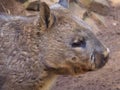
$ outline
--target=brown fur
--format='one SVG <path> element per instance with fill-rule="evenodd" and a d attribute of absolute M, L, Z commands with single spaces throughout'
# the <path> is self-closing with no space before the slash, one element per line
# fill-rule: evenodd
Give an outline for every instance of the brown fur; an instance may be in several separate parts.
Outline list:
<path fill-rule="evenodd" d="M 104 66 L 107 61 L 108 53 L 106 49 L 94 35 L 92 32 L 79 22 L 69 13 L 69 11 L 61 7 L 57 7 L 50 10 L 48 6 L 44 3 L 40 4 L 42 5 L 40 9 L 40 16 L 30 17 L 25 17 L 13 16 L 15 17 L 10 16 L 0 15 L 0 54 L 0 90 L 49 90 L 57 75 L 76 75 L 87 72 L 91 70 L 95 70 Z M 3 78 L 5 78 L 5 80 L 3 83 Z"/>

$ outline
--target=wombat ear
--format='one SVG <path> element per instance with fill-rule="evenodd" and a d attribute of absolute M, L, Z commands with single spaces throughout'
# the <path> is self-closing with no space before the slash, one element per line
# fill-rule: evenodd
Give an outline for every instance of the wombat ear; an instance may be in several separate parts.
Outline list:
<path fill-rule="evenodd" d="M 40 12 L 39 21 L 40 30 L 46 30 L 46 29 L 51 27 L 54 23 L 54 17 L 55 19 L 54 15 L 51 14 L 49 6 L 44 2 L 42 2 L 41 4 L 40 2 L 40 7 L 39 8 Z"/>
<path fill-rule="evenodd" d="M 69 8 L 71 3 L 74 2 L 76 2 L 76 0 L 59 0 L 59 2 L 58 3 L 64 7 L 67 8 Z"/>

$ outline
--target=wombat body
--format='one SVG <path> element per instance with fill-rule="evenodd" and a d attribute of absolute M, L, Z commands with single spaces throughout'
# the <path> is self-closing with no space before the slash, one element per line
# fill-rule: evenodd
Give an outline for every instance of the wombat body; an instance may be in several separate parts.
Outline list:
<path fill-rule="evenodd" d="M 41 3 L 40 10 L 40 15 L 31 17 L 9 16 L 1 14 L 0 17 L 0 90 L 49 90 L 53 81 L 54 81 L 58 74 L 59 75 L 76 75 L 87 72 L 89 71 L 98 69 L 104 66 L 107 61 L 108 53 L 108 49 L 103 46 L 99 40 L 95 37 L 93 33 L 79 22 L 78 21 L 74 16 L 69 13 L 69 11 L 64 8 L 60 7 L 57 8 L 57 7 L 50 10 L 46 3 Z"/>

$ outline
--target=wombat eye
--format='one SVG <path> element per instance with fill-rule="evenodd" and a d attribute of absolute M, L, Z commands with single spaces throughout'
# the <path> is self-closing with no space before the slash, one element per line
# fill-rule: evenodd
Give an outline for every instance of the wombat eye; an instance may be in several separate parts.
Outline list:
<path fill-rule="evenodd" d="M 83 38 L 78 38 L 74 39 L 71 45 L 73 45 L 71 46 L 75 48 L 78 47 L 83 47 L 83 49 L 86 45 L 85 39 Z"/>

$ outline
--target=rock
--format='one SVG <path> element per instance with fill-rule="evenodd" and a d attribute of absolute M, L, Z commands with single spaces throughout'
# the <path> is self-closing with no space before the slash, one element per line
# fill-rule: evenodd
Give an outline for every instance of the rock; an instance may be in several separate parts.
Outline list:
<path fill-rule="evenodd" d="M 85 8 L 79 6 L 78 4 L 74 3 L 70 3 L 70 7 L 69 8 L 72 14 L 73 12 L 77 17 L 83 19 L 86 23 L 87 21 L 88 25 L 90 25 L 94 33 L 97 33 L 99 30 L 98 25 L 97 27 L 96 21 L 92 18 L 93 16 L 93 14 L 91 18 L 91 14 L 89 17 L 89 15 L 85 15 L 87 11 Z"/>
<path fill-rule="evenodd" d="M 108 0 L 112 3 L 110 4 L 115 7 L 120 6 L 120 0 Z"/>
<path fill-rule="evenodd" d="M 86 8 L 91 11 L 95 12 L 102 15 L 107 15 L 109 11 L 109 4 L 107 0 L 76 0 L 80 7 L 81 6 L 82 6 Z"/>
<path fill-rule="evenodd" d="M 82 19 L 86 22 L 89 24 L 87 25 L 90 25 L 95 33 L 97 33 L 99 30 L 98 25 L 102 25 L 106 27 L 105 20 L 104 21 L 104 16 L 101 15 L 101 14 L 91 11 L 87 8 L 82 7 L 82 4 L 80 7 L 80 4 L 75 2 L 69 2 L 69 7 L 68 8 L 71 12 L 72 13 L 76 15 L 78 17 Z M 86 6 L 88 4 L 87 2 Z"/>
<path fill-rule="evenodd" d="M 92 12 L 91 18 L 95 21 L 96 21 L 97 24 L 104 25 L 106 28 L 106 25 L 105 20 L 103 16 L 96 13 Z"/>

